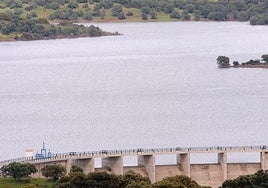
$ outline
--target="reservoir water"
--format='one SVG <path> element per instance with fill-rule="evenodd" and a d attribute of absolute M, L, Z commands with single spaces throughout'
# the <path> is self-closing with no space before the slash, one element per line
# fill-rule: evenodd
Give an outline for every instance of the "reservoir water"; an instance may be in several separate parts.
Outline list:
<path fill-rule="evenodd" d="M 251 59 L 257 59 L 268 52 L 268 26 L 251 26 L 247 23 L 229 22 L 168 22 L 164 23 L 97 23 L 103 30 L 120 32 L 124 35 L 107 37 L 18 42 L 0 42 L 0 160 L 25 156 L 23 151 L 27 148 L 41 149 L 43 140 L 52 152 L 87 151 L 92 150 L 161 147 L 192 146 L 223 146 L 268 145 L 267 135 L 268 131 L 268 69 L 246 68 L 242 69 L 218 69 L 216 65 L 216 58 L 220 55 L 230 56 L 231 61 L 237 60 L 241 62 Z"/>

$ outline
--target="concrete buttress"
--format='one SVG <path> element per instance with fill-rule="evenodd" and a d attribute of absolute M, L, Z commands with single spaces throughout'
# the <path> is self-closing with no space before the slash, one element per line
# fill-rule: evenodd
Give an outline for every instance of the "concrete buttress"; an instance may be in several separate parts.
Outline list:
<path fill-rule="evenodd" d="M 227 153 L 225 152 L 221 153 L 218 153 L 218 162 L 221 166 L 222 170 L 222 179 L 223 177 L 222 181 L 225 181 L 227 178 Z"/>
<path fill-rule="evenodd" d="M 268 170 L 268 152 L 264 151 L 263 150 L 260 154 L 261 168 L 263 170 Z"/>
<path fill-rule="evenodd" d="M 155 156 L 153 155 L 138 155 L 138 166 L 142 166 L 146 168 L 145 169 L 151 182 L 154 183 L 155 183 L 156 179 L 155 172 Z"/>
<path fill-rule="evenodd" d="M 110 156 L 112 157 L 108 157 L 102 158 L 102 168 L 109 168 L 109 170 L 112 170 L 110 171 L 117 175 L 123 175 L 123 157 L 121 156 Z"/>
<path fill-rule="evenodd" d="M 180 164 L 182 168 L 183 173 L 187 176 L 190 177 L 190 154 L 188 153 L 179 153 L 181 154 L 177 154 L 177 164 Z"/>

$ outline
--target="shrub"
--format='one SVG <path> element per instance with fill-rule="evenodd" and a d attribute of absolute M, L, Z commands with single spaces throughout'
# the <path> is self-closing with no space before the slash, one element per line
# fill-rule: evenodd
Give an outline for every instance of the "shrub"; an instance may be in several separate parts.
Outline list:
<path fill-rule="evenodd" d="M 146 13 L 142 13 L 141 16 L 142 20 L 148 20 L 148 15 Z"/>
<path fill-rule="evenodd" d="M 221 67 L 229 67 L 230 66 L 229 62 L 229 60 L 230 62 L 229 57 L 223 56 L 218 56 L 217 61 L 218 66 Z"/>
<path fill-rule="evenodd" d="M 133 16 L 133 12 L 129 11 L 128 11 L 126 15 L 129 16 Z"/>
<path fill-rule="evenodd" d="M 121 20 L 126 19 L 126 17 L 124 13 L 122 12 L 120 12 L 118 16 L 118 20 L 119 19 Z"/>
<path fill-rule="evenodd" d="M 65 167 L 64 167 L 60 165 L 51 165 L 49 166 L 45 166 L 45 167 L 41 169 L 42 175 L 45 177 L 53 179 L 51 180 L 53 181 L 57 181 L 59 178 L 60 177 L 64 175 L 66 171 Z"/>
<path fill-rule="evenodd" d="M 265 54 L 261 56 L 263 62 L 264 61 L 266 63 L 268 63 L 268 54 Z"/>

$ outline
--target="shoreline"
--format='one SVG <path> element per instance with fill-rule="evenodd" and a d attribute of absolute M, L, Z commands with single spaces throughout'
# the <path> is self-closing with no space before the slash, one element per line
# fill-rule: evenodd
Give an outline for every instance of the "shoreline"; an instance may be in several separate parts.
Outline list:
<path fill-rule="evenodd" d="M 155 23 L 160 22 L 158 23 L 169 22 L 181 22 L 179 23 L 185 22 L 189 22 L 187 23 L 194 22 L 208 22 L 212 23 L 217 22 L 219 21 L 205 20 L 196 21 L 194 20 L 189 20 L 185 21 L 181 20 L 172 20 L 174 19 L 166 20 L 151 20 L 153 19 L 146 20 L 142 20 L 138 21 L 134 20 L 119 20 L 115 18 L 116 19 L 111 19 L 95 20 L 91 21 L 85 20 L 77 20 L 72 22 L 72 23 L 80 25 L 81 24 L 92 24 L 92 25 L 100 23 Z M 40 40 L 67 39 L 79 38 L 83 38 L 88 37 L 90 36 L 61 36 L 53 38 L 49 38 L 37 39 Z M 0 35 L 0 42 L 6 42 L 25 41 L 32 41 L 36 39 L 30 40 L 32 39 L 26 40 L 16 40 L 15 38 L 11 37 L 1 37 Z M 92 37 L 111 36 L 117 35 L 121 35 L 123 34 L 116 32 L 112 32 L 104 31 L 103 30 L 104 34 L 100 36 L 94 36 Z M 54 21 L 49 21 L 49 24 L 56 25 L 60 23 L 62 21 L 60 20 L 52 20 Z M 220 22 L 237 22 L 239 21 L 231 20 L 227 20 L 223 21 Z"/>
<path fill-rule="evenodd" d="M 17 41 L 13 38 L 0 38 L 0 42 L 14 42 Z"/>
<path fill-rule="evenodd" d="M 119 33 L 113 33 L 111 34 L 104 34 L 100 36 L 61 36 L 53 38 L 45 38 L 41 39 L 25 40 L 16 40 L 13 38 L 0 38 L 0 43 L 3 42 L 13 42 L 28 41 L 49 40 L 65 39 L 69 39 L 84 38 L 94 38 L 99 37 L 110 36 L 114 36 L 123 35 Z"/>
<path fill-rule="evenodd" d="M 25 40 L 16 40 L 13 38 L 0 38 L 0 43 L 3 42 L 13 42 L 28 41 L 49 40 L 65 39 L 70 39 L 85 38 L 94 38 L 98 37 L 111 36 L 118 36 L 123 34 L 121 34 L 116 32 L 114 33 L 110 33 L 108 32 L 100 36 L 60 36 L 53 38 L 45 38 L 41 39 Z"/>
<path fill-rule="evenodd" d="M 96 35 L 92 35 L 89 33 L 81 33 L 77 35 L 73 35 L 72 33 L 64 35 L 65 34 L 60 34 L 56 36 L 47 37 L 35 38 L 31 38 L 29 39 L 25 38 L 21 38 L 17 39 L 12 35 L 8 37 L 8 36 L 0 37 L 0 42 L 10 42 L 25 41 L 29 41 L 44 40 L 48 40 L 65 39 L 70 39 L 81 38 L 96 37 L 111 36 L 115 36 L 122 35 L 122 34 L 118 32 L 102 31 L 100 28 L 100 33 Z M 95 27 L 96 26 L 90 25 L 94 27 L 99 29 L 99 27 Z M 88 27 L 84 26 L 86 27 L 84 28 L 90 28 Z M 48 23 L 51 24 L 52 26 L 52 23 Z M 56 24 L 55 22 L 54 24 Z M 72 25 L 74 25 L 73 23 Z"/>
<path fill-rule="evenodd" d="M 233 68 L 268 68 L 268 64 L 258 64 L 254 65 L 244 65 L 230 66 Z"/>
<path fill-rule="evenodd" d="M 150 23 L 161 22 L 159 23 L 166 22 L 207 22 L 205 23 L 210 22 L 212 23 L 217 22 L 235 22 L 246 23 L 250 23 L 247 21 L 229 20 L 220 21 L 206 20 L 197 20 L 199 21 L 193 20 L 189 20 L 171 19 L 160 20 L 156 19 L 140 20 L 120 20 L 116 18 L 115 19 L 91 20 L 93 21 L 83 20 L 76 20 L 72 22 L 75 23 L 110 23 Z M 54 24 L 60 23 L 62 20 L 51 21 L 50 19 L 49 23 Z M 263 26 L 265 26 L 264 24 Z"/>

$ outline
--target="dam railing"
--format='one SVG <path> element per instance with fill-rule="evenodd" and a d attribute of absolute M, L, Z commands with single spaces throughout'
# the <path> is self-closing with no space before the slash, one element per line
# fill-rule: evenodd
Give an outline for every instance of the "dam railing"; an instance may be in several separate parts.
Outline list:
<path fill-rule="evenodd" d="M 51 157 L 43 158 L 27 157 L 23 157 L 5 160 L 0 162 L 0 166 L 3 166 L 4 164 L 8 164 L 12 162 L 30 162 L 39 161 L 58 160 L 62 160 L 72 158 L 94 158 L 101 157 L 124 156 L 147 155 L 155 154 L 158 155 L 164 154 L 168 154 L 191 153 L 207 153 L 240 152 L 259 152 L 268 150 L 268 148 L 265 144 L 261 146 L 224 146 L 202 147 L 180 147 L 158 148 L 138 148 L 134 149 L 112 150 L 106 150 L 92 151 L 76 152 L 54 153 Z"/>

